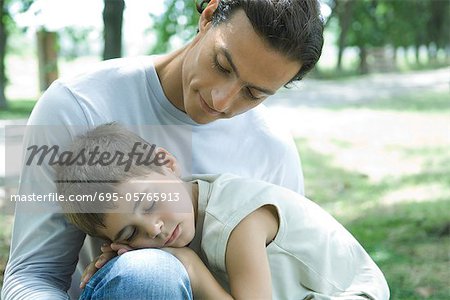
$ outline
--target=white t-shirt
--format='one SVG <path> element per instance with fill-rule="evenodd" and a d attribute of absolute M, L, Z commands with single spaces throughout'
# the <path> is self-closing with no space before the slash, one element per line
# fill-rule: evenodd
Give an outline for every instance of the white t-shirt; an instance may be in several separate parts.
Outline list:
<path fill-rule="evenodd" d="M 220 120 L 204 125 L 196 124 L 183 112 L 174 107 L 165 96 L 154 67 L 152 57 L 118 59 L 102 62 L 92 71 L 73 79 L 56 81 L 42 96 L 31 115 L 28 124 L 52 126 L 45 130 L 37 126 L 31 127 L 25 139 L 25 145 L 61 145 L 61 149 L 70 144 L 74 136 L 104 123 L 115 121 L 127 126 L 152 143 L 165 147 L 175 155 L 183 167 L 184 175 L 231 172 L 242 176 L 260 179 L 284 186 L 303 194 L 303 180 L 300 162 L 295 146 L 290 135 L 271 120 L 267 108 L 261 105 L 252 110 L 228 120 Z M 87 237 L 73 226 L 67 223 L 61 214 L 49 211 L 41 212 L 32 210 L 29 203 L 17 203 L 11 246 L 10 258 L 6 269 L 2 292 L 2 299 L 67 299 L 66 291 L 71 287 L 70 295 L 74 298 L 78 296 L 80 277 L 85 266 L 99 254 L 101 241 Z M 56 191 L 53 181 L 54 170 L 42 166 L 38 168 L 23 167 L 19 194 L 47 194 Z M 160 125 L 166 125 L 162 130 Z"/>
<path fill-rule="evenodd" d="M 380 300 L 389 299 L 389 289 L 383 274 L 356 239 L 330 215 L 317 205 L 304 197 L 287 189 L 258 180 L 241 178 L 232 174 L 195 176 L 199 185 L 197 234 L 190 246 L 200 254 L 215 276 L 225 289 L 229 290 L 225 259 L 228 240 L 233 230 L 244 218 L 257 209 L 265 205 L 272 205 L 276 207 L 279 219 L 279 227 L 276 237 L 266 248 L 272 277 L 272 299 L 376 299 Z"/>

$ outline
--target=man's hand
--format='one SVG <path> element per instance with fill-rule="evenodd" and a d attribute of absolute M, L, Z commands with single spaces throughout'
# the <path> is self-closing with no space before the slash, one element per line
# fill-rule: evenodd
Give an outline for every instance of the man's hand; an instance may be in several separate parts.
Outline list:
<path fill-rule="evenodd" d="M 118 255 L 122 255 L 122 254 L 134 249 L 126 245 L 113 243 L 112 244 L 104 243 L 101 247 L 102 254 L 94 259 L 85 269 L 81 277 L 80 288 L 83 289 L 92 276 L 111 259 Z"/>

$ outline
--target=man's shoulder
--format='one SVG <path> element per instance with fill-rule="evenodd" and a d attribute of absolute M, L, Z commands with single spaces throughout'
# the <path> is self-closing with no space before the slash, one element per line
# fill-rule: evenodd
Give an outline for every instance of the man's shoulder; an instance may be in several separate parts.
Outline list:
<path fill-rule="evenodd" d="M 99 83 L 114 79 L 122 79 L 133 78 L 133 74 L 142 74 L 147 67 L 153 68 L 153 58 L 150 56 L 139 56 L 137 57 L 129 57 L 112 59 L 95 63 L 80 73 L 73 77 L 64 77 L 58 80 L 61 84 L 70 88 L 71 87 L 88 84 L 99 84 Z"/>
<path fill-rule="evenodd" d="M 54 82 L 41 97 L 33 115 L 46 117 L 50 111 L 57 117 L 63 116 L 63 123 L 85 124 L 85 122 L 98 124 L 118 119 L 125 122 L 133 117 L 124 116 L 124 111 L 117 108 L 127 106 L 129 111 L 131 106 L 135 108 L 130 115 L 140 111 L 141 102 L 147 99 L 146 87 L 150 77 L 148 72 L 153 66 L 152 57 L 134 57 L 116 59 L 100 62 L 83 73 L 71 78 L 61 78 Z"/>
<path fill-rule="evenodd" d="M 272 141 L 276 143 L 284 143 L 288 141 L 292 140 L 292 136 L 288 127 L 284 123 L 279 121 L 264 104 L 260 104 L 260 105 L 240 116 L 239 115 L 241 124 L 236 124 L 240 129 L 245 128 L 244 132 L 248 138 L 250 133 L 264 143 Z"/>

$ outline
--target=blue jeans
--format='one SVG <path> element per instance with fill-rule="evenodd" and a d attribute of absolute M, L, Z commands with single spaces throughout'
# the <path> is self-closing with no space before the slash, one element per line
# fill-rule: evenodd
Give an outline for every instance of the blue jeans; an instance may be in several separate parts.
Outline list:
<path fill-rule="evenodd" d="M 188 275 L 186 270 L 179 260 L 172 255 L 164 251 L 156 249 L 143 249 L 128 252 L 111 260 L 94 275 L 87 284 L 80 298 L 81 300 L 90 299 L 131 299 L 135 300 L 144 299 L 193 299 Z"/>

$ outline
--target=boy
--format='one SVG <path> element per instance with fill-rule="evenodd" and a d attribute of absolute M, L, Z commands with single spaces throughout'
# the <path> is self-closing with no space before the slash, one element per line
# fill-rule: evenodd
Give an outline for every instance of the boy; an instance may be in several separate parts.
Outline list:
<path fill-rule="evenodd" d="M 74 195 L 103 195 L 103 200 L 90 202 L 62 201 L 63 208 L 69 220 L 86 233 L 123 245 L 121 253 L 131 249 L 150 248 L 162 248 L 178 257 L 188 271 L 195 298 L 279 299 L 389 299 L 389 291 L 384 276 L 359 243 L 335 220 L 318 206 L 300 195 L 281 187 L 260 181 L 240 178 L 230 174 L 197 176 L 186 182 L 179 179 L 176 159 L 163 149 L 153 152 L 156 148 L 117 124 L 105 124 L 76 139 L 70 151 L 75 154 L 80 153 L 103 152 L 128 153 L 138 145 L 145 150 L 140 157 L 128 156 L 134 162 L 126 172 L 124 164 L 118 163 L 86 165 L 75 163 L 57 168 L 57 190 L 68 199 Z M 187 246 L 199 252 L 209 271 L 199 258 Z M 142 157 L 151 157 L 147 164 L 143 163 Z M 84 294 L 93 294 L 93 290 Z"/>

